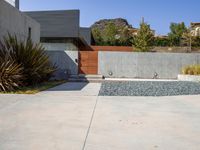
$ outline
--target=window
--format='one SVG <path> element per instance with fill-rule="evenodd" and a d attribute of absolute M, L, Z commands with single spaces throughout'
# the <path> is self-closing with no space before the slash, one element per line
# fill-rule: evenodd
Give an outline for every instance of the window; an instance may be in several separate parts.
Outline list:
<path fill-rule="evenodd" d="M 31 39 L 31 31 L 32 33 L 30 26 L 28 29 L 28 39 Z"/>

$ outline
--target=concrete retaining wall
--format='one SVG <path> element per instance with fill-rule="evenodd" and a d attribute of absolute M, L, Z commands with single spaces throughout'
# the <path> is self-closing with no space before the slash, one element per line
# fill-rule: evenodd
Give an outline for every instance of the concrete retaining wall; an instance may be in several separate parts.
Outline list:
<path fill-rule="evenodd" d="M 200 82 L 200 76 L 198 75 L 187 75 L 179 74 L 178 76 L 178 80 L 181 81 L 189 81 L 196 82 Z"/>
<path fill-rule="evenodd" d="M 177 76 L 181 71 L 182 67 L 193 64 L 200 64 L 200 54 L 192 53 L 147 53 L 125 52 L 101 52 L 100 50 L 99 55 L 99 62 L 98 73 L 107 77 L 117 77 L 138 78 L 153 78 L 155 72 L 157 73 L 159 78 L 164 79 L 170 79 L 177 78 Z"/>
<path fill-rule="evenodd" d="M 46 51 L 50 58 L 51 62 L 57 66 L 57 70 L 54 75 L 55 75 L 56 80 L 57 79 L 68 79 L 66 78 L 70 75 L 77 75 L 78 73 L 78 62 L 77 64 L 76 59 L 78 59 L 78 51 Z"/>
<path fill-rule="evenodd" d="M 33 42 L 38 43 L 40 40 L 40 24 L 17 9 L 5 1 L 4 0 L 0 0 L 0 39 L 9 33 L 14 35 L 15 33 L 19 39 L 23 40 L 27 38 L 28 38 L 29 33 L 29 29 L 31 29 L 31 37 L 33 41 Z"/>

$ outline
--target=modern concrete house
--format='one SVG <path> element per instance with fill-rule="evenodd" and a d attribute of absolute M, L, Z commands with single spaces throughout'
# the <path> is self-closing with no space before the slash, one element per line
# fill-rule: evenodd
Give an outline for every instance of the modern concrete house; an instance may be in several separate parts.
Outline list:
<path fill-rule="evenodd" d="M 33 42 L 37 43 L 41 42 L 46 49 L 48 54 L 49 54 L 52 61 L 54 63 L 58 66 L 58 73 L 57 71 L 58 78 L 62 77 L 66 78 L 66 74 L 80 74 L 79 69 L 81 68 L 80 59 L 80 51 L 88 51 L 92 50 L 90 46 L 92 42 L 91 28 L 86 28 L 80 27 L 80 10 L 61 10 L 45 11 L 23 12 L 19 11 L 19 0 L 0 0 L 0 37 L 1 39 L 9 33 L 13 35 L 16 35 L 19 39 L 24 40 L 28 38 L 31 38 Z"/>
<path fill-rule="evenodd" d="M 56 64 L 58 68 L 56 74 L 56 78 L 60 79 L 61 78 L 65 79 L 69 75 L 77 75 L 83 73 L 82 69 L 84 69 L 85 63 L 82 62 L 86 60 L 81 59 L 83 56 L 81 51 L 91 51 L 92 37 L 91 28 L 86 28 L 80 27 L 80 10 L 54 10 L 50 11 L 38 11 L 26 12 L 24 13 L 39 22 L 41 27 L 41 35 L 40 40 L 43 45 L 46 49 L 52 61 L 52 62 Z M 90 64 L 93 66 L 89 66 L 92 72 L 96 73 L 96 67 L 95 65 L 97 60 L 95 56 L 95 62 L 93 62 L 94 58 L 90 59 L 88 55 L 86 61 L 91 60 Z M 85 67 L 88 69 L 88 66 Z"/>
<path fill-rule="evenodd" d="M 32 18 L 39 22 L 41 26 L 41 42 L 46 46 L 48 50 L 58 50 L 58 46 L 60 50 L 72 50 L 89 49 L 89 47 L 91 43 L 91 32 L 90 28 L 81 28 L 80 25 L 80 11 L 78 10 L 60 10 L 56 11 L 52 10 L 54 11 L 42 11 L 26 12 L 24 13 L 28 15 Z"/>
<path fill-rule="evenodd" d="M 12 35 L 16 35 L 19 39 L 24 40 L 28 38 L 31 38 L 33 42 L 37 43 L 40 42 L 40 24 L 36 21 L 27 15 L 19 11 L 19 0 L 0 0 L 0 39 L 1 39 L 9 33 Z"/>

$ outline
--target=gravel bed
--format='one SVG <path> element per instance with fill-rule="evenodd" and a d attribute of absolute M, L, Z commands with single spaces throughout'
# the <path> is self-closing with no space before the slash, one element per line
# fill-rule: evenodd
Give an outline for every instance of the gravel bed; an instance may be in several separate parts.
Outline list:
<path fill-rule="evenodd" d="M 102 83 L 101 88 L 99 94 L 99 96 L 166 96 L 185 95 L 199 95 L 200 93 L 200 83 L 193 82 L 173 81 L 147 81 L 106 81 Z"/>

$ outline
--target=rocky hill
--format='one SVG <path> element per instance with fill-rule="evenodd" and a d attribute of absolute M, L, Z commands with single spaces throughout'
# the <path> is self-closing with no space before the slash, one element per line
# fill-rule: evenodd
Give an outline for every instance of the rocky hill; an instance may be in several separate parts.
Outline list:
<path fill-rule="evenodd" d="M 101 31 L 105 29 L 106 25 L 109 25 L 107 24 L 112 23 L 119 27 L 128 27 L 130 29 L 136 29 L 131 26 L 133 25 L 130 25 L 126 19 L 121 18 L 117 18 L 115 19 L 103 19 L 96 22 L 91 26 L 92 29 L 97 28 Z"/>
<path fill-rule="evenodd" d="M 110 45 L 127 46 L 131 46 L 131 40 L 133 36 L 136 32 L 137 34 L 137 29 L 132 27 L 132 25 L 130 25 L 126 19 L 121 18 L 117 18 L 115 19 L 105 19 L 95 22 L 91 27 L 94 40 L 96 45 Z"/>

